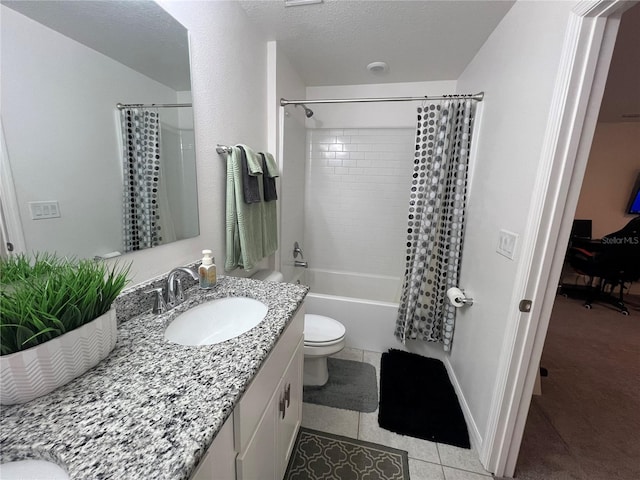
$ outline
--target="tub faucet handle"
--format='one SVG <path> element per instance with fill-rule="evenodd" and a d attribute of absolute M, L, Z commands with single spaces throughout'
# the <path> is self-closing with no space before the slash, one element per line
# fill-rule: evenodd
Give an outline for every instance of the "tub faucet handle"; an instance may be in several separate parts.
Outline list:
<path fill-rule="evenodd" d="M 294 259 L 297 259 L 298 255 L 300 255 L 301 259 L 304 260 L 303 252 L 299 245 L 297 241 L 294 243 L 293 255 Z"/>

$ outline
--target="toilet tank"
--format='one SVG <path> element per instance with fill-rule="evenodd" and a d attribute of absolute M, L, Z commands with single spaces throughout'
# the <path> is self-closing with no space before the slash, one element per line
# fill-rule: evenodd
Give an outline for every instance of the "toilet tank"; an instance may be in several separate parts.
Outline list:
<path fill-rule="evenodd" d="M 255 272 L 251 277 L 253 279 L 267 281 L 282 282 L 284 279 L 282 272 L 271 270 L 266 269 L 262 269 Z"/>

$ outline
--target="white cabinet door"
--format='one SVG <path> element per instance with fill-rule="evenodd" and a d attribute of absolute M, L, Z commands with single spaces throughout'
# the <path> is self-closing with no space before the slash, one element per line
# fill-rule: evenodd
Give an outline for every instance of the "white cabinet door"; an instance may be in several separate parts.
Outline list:
<path fill-rule="evenodd" d="M 278 461 L 276 478 L 280 480 L 284 477 L 290 456 L 293 449 L 301 421 L 302 413 L 302 400 L 303 350 L 304 342 L 302 338 L 286 370 L 281 383 L 281 387 L 283 394 L 285 408 L 284 413 L 279 410 L 277 420 L 277 441 L 278 451 L 277 455 Z"/>
<path fill-rule="evenodd" d="M 278 406 L 280 390 L 276 389 L 266 408 L 253 436 L 249 441 L 244 451 L 238 455 L 236 463 L 237 480 L 281 480 L 281 477 L 276 479 L 276 470 L 278 463 L 276 448 L 276 416 L 278 412 Z"/>
<path fill-rule="evenodd" d="M 235 453 L 234 449 L 233 426 L 233 419 L 231 415 L 226 421 L 222 428 L 205 454 L 191 480 L 236 480 Z"/>

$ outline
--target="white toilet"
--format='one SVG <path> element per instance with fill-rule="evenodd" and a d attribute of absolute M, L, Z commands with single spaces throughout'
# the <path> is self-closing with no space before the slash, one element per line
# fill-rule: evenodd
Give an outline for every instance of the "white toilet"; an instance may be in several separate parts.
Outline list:
<path fill-rule="evenodd" d="M 328 380 L 327 357 L 341 351 L 345 345 L 345 334 L 346 330 L 343 324 L 332 318 L 320 315 L 310 314 L 305 314 L 304 325 L 304 367 L 303 384 L 307 386 L 323 386 Z M 252 279 L 280 282 L 284 280 L 281 272 L 269 270 L 259 270 L 252 275 Z"/>

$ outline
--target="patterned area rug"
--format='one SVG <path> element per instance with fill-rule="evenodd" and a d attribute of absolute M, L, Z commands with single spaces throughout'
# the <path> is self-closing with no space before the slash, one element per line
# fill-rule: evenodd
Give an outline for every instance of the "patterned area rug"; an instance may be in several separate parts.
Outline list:
<path fill-rule="evenodd" d="M 301 427 L 284 480 L 409 480 L 408 456 L 407 452 L 372 443 L 304 428 Z"/>

